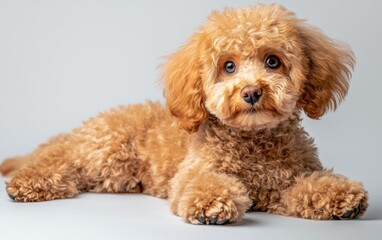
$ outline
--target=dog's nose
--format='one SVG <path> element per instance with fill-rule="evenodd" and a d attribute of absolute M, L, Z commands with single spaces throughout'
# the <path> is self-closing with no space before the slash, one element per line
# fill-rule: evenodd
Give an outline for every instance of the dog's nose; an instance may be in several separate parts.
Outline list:
<path fill-rule="evenodd" d="M 253 105 L 254 104 L 259 101 L 259 100 L 262 95 L 262 91 L 260 87 L 256 86 L 245 86 L 241 91 L 241 96 L 244 100 L 246 102 Z"/>

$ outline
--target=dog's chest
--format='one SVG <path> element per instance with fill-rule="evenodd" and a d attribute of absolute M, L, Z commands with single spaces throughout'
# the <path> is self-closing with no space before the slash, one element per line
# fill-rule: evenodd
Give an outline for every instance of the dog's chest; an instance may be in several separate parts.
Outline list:
<path fill-rule="evenodd" d="M 274 189 L 286 188 L 292 183 L 293 179 L 299 172 L 303 170 L 301 155 L 296 147 L 296 140 L 293 134 L 260 134 L 252 136 L 225 136 L 226 139 L 221 138 L 218 140 L 214 141 L 213 147 L 210 148 L 210 153 L 215 159 L 215 168 L 220 172 L 235 176 L 241 180 L 250 190 L 257 191 L 260 189 L 265 189 L 269 190 Z"/>

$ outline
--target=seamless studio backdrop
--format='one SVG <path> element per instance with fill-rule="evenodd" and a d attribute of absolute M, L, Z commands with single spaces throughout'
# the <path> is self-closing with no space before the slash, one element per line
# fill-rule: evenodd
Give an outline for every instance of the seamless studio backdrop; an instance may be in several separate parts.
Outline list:
<path fill-rule="evenodd" d="M 253 1 L 168 1 L 119 1 L 115 0 L 105 1 L 78 0 L 60 1 L 40 0 L 30 1 L 0 0 L 0 162 L 7 157 L 28 153 L 52 136 L 79 126 L 82 121 L 112 107 L 151 100 L 164 101 L 160 84 L 160 65 L 162 57 L 175 51 L 204 21 L 212 10 L 220 10 L 224 7 L 243 7 L 257 2 Z M 277 1 L 322 30 L 331 37 L 348 43 L 356 54 L 356 64 L 348 96 L 335 113 L 326 114 L 319 122 L 304 117 L 304 125 L 309 134 L 314 137 L 324 166 L 355 180 L 362 181 L 369 191 L 369 209 L 363 219 L 354 221 L 329 221 L 321 222 L 276 216 L 260 213 L 248 213 L 242 223 L 224 227 L 194 226 L 187 224 L 172 214 L 166 201 L 142 195 L 84 194 L 72 199 L 30 204 L 20 204 L 11 202 L 6 195 L 4 182 L 7 178 L 0 178 L 0 238 L 28 239 L 66 239 L 80 237 L 96 239 L 112 238 L 117 239 L 193 239 L 197 238 L 272 239 L 321 239 L 356 238 L 378 239 L 382 233 L 381 153 L 382 141 L 382 83 L 381 79 L 382 29 L 379 25 L 382 20 L 379 11 L 382 7 L 381 1 L 355 1 L 326 0 L 322 1 Z"/>

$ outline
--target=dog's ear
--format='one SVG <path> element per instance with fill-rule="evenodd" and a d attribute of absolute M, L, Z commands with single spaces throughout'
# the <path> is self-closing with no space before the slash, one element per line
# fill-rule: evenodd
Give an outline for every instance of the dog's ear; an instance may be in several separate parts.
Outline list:
<path fill-rule="evenodd" d="M 167 61 L 163 65 L 163 72 L 164 92 L 167 104 L 167 106 L 173 115 L 177 118 L 179 127 L 191 132 L 197 131 L 200 124 L 206 119 L 208 115 L 204 105 L 204 94 L 201 74 L 202 72 L 202 63 L 200 62 L 201 40 L 201 33 L 195 33 L 178 51 L 168 57 Z"/>
<path fill-rule="evenodd" d="M 308 71 L 306 80 L 299 103 L 299 106 L 303 108 L 309 118 L 318 119 L 329 110 L 335 110 L 338 105 L 344 98 L 348 91 L 351 74 L 355 61 L 353 53 L 349 47 L 342 43 L 337 42 L 329 38 L 322 32 L 316 28 L 309 26 L 305 23 L 300 22 L 298 29 L 304 47 L 304 51 L 308 60 Z"/>

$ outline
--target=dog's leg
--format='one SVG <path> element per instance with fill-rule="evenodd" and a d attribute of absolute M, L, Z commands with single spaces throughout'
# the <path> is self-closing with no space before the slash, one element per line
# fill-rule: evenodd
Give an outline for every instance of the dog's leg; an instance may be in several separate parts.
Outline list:
<path fill-rule="evenodd" d="M 227 175 L 206 170 L 194 169 L 190 169 L 177 175 L 173 180 L 169 200 L 173 212 L 182 217 L 187 221 L 194 224 L 222 224 L 239 221 L 251 204 L 251 200 L 249 199 L 246 187 L 239 181 L 235 178 Z"/>
<path fill-rule="evenodd" d="M 37 166 L 29 166 L 19 171 L 11 181 L 7 183 L 7 190 L 9 197 L 18 202 L 31 202 L 42 201 L 72 197 L 78 193 L 79 193 L 78 186 L 78 182 L 73 174 L 69 174 L 63 165 L 61 170 L 47 168 L 41 169 Z"/>
<path fill-rule="evenodd" d="M 277 207 L 275 211 L 270 211 L 278 214 L 318 220 L 339 219 L 352 219 L 360 216 L 367 210 L 367 193 L 361 183 L 350 180 L 340 175 L 334 174 L 330 171 L 323 171 L 319 172 L 315 172 L 309 175 L 299 177 L 294 185 L 282 192 L 281 202 Z"/>
<path fill-rule="evenodd" d="M 7 184 L 9 196 L 17 201 L 40 201 L 71 197 L 80 192 L 88 191 L 103 192 L 142 192 L 161 197 L 167 196 L 167 190 L 159 190 L 155 188 L 151 175 L 149 159 L 153 159 L 150 151 L 143 157 L 138 153 L 140 148 L 142 153 L 149 149 L 158 138 L 148 138 L 147 132 L 154 126 L 160 125 L 164 121 L 171 124 L 169 116 L 165 114 L 164 109 L 158 104 L 150 103 L 145 105 L 134 105 L 110 110 L 86 121 L 80 128 L 76 128 L 70 134 L 63 134 L 51 139 L 48 143 L 41 145 L 25 160 L 26 164 L 16 172 L 13 179 Z M 164 182 L 168 181 L 161 174 L 157 174 Z M 153 132 L 151 136 L 160 134 Z M 8 161 L 5 166 L 13 163 Z M 163 170 L 166 174 L 170 171 Z M 20 166 L 15 162 L 14 166 Z"/>
<path fill-rule="evenodd" d="M 81 192 L 87 191 L 102 192 L 142 192 L 143 188 L 142 181 L 148 179 L 145 184 L 150 181 L 148 174 L 144 169 L 149 167 L 145 165 L 138 159 L 134 158 L 134 151 L 130 149 L 129 143 L 112 142 L 107 138 L 95 138 L 95 140 L 90 140 L 87 134 L 83 135 L 73 135 L 64 142 L 56 143 L 50 143 L 43 146 L 43 149 L 38 149 L 32 155 L 34 159 L 31 160 L 31 164 L 17 171 L 12 180 L 7 183 L 7 191 L 10 197 L 16 201 L 21 202 L 29 202 L 42 201 L 72 197 Z M 114 144 L 114 150 L 109 144 Z M 149 185 L 144 185 L 149 190 Z"/>
<path fill-rule="evenodd" d="M 79 170 L 72 161 L 74 144 L 70 144 L 71 142 L 68 135 L 61 135 L 52 139 L 46 144 L 40 145 L 34 152 L 23 159 L 25 166 L 16 172 L 12 180 L 7 183 L 7 191 L 9 195 L 13 200 L 21 202 L 30 202 L 50 200 L 64 198 L 72 197 L 79 192 L 78 188 L 80 181 Z"/>

